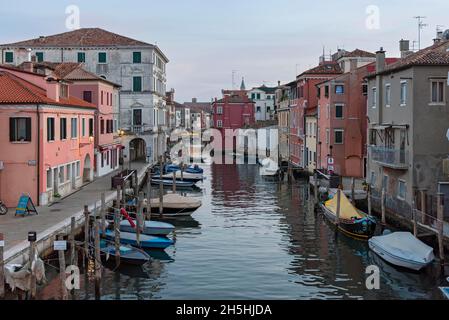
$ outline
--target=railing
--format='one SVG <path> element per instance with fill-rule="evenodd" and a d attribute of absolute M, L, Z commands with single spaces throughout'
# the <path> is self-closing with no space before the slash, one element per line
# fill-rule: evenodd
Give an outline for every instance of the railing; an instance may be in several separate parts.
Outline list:
<path fill-rule="evenodd" d="M 150 132 L 157 131 L 157 127 L 155 127 L 148 125 L 134 125 L 131 127 L 132 133 L 137 134 L 137 135 L 142 134 L 146 132 Z"/>
<path fill-rule="evenodd" d="M 407 169 L 409 165 L 409 155 L 408 151 L 376 146 L 369 146 L 370 156 L 372 160 L 377 162 L 384 166 L 397 169 Z"/>

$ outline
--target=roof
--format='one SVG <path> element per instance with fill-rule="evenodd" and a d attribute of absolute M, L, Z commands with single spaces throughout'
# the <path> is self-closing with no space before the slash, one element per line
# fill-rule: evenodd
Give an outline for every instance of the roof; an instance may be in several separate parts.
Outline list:
<path fill-rule="evenodd" d="M 184 104 L 187 109 L 188 107 L 191 111 L 196 112 L 210 112 L 211 110 L 211 103 L 207 102 L 195 102 L 197 103 L 191 102 L 185 102 Z"/>
<path fill-rule="evenodd" d="M 255 103 L 251 100 L 246 96 L 234 95 L 232 95 L 218 100 L 214 103 Z"/>
<path fill-rule="evenodd" d="M 266 93 L 267 94 L 274 94 L 276 90 L 279 87 L 268 87 L 264 85 L 262 85 L 262 86 L 254 88 L 252 89 L 258 89 Z"/>
<path fill-rule="evenodd" d="M 317 74 L 341 74 L 342 72 L 340 66 L 337 62 L 333 61 L 327 61 L 315 67 L 301 73 L 301 74 L 297 76 L 300 77 L 304 75 Z"/>
<path fill-rule="evenodd" d="M 94 105 L 77 98 L 70 96 L 67 98 L 60 98 L 59 102 L 47 97 L 47 93 L 45 89 L 35 85 L 32 83 L 10 73 L 5 71 L 0 71 L 0 104 L 40 104 L 57 105 L 90 108 L 95 109 Z"/>
<path fill-rule="evenodd" d="M 449 48 L 449 40 L 445 40 L 447 41 L 442 41 L 431 46 L 411 54 L 401 59 L 396 62 L 386 66 L 383 71 L 376 73 L 372 73 L 367 77 L 372 77 L 378 74 L 390 73 L 390 72 L 402 70 L 414 66 L 434 66 L 449 65 L 449 52 L 447 51 Z"/>
<path fill-rule="evenodd" d="M 113 33 L 100 28 L 81 28 L 81 29 L 49 36 L 42 36 L 38 38 L 8 44 L 0 45 L 3 47 L 14 47 L 18 48 L 37 47 L 41 48 L 48 47 L 124 47 L 128 46 L 141 47 L 155 47 L 163 57 L 168 61 L 166 57 L 158 47 L 154 45 Z"/>
<path fill-rule="evenodd" d="M 356 49 L 352 51 L 344 54 L 342 57 L 368 57 L 372 58 L 376 57 L 375 53 L 370 52 L 359 49 Z"/>

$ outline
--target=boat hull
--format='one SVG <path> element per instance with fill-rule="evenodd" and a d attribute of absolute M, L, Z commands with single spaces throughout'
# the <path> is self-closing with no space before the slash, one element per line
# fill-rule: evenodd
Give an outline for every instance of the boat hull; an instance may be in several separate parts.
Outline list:
<path fill-rule="evenodd" d="M 142 233 L 146 235 L 156 235 L 165 236 L 169 234 L 174 231 L 175 227 L 171 224 L 154 221 L 146 221 L 145 224 L 144 229 Z M 120 230 L 124 232 L 135 233 L 137 233 L 135 229 L 131 227 L 131 226 L 128 220 L 123 220 L 120 225 Z"/>
<path fill-rule="evenodd" d="M 120 252 L 120 262 L 123 263 L 133 265 L 142 265 L 150 261 L 150 256 L 143 251 L 135 248 L 129 248 L 132 249 L 128 252 Z M 104 261 L 108 261 L 116 257 L 115 250 L 115 246 L 109 244 L 100 248 L 101 257 Z M 109 256 L 109 259 L 106 258 Z"/>
<path fill-rule="evenodd" d="M 344 233 L 355 238 L 367 240 L 374 235 L 376 224 L 372 220 L 368 218 L 363 218 L 365 219 L 360 219 L 356 221 L 340 219 L 338 223 L 338 229 Z M 337 224 L 337 219 L 336 215 L 325 206 L 326 205 L 321 204 L 321 208 L 324 214 L 328 221 L 335 225 Z"/>
<path fill-rule="evenodd" d="M 140 245 L 138 245 L 137 240 L 137 236 L 135 233 L 121 232 L 120 235 L 120 241 L 122 244 L 126 244 L 143 248 L 154 249 L 165 249 L 170 246 L 174 244 L 174 242 L 168 238 L 152 236 L 144 235 L 140 235 Z M 111 240 L 115 240 L 115 232 L 113 231 L 107 230 L 104 235 L 107 239 Z"/>
<path fill-rule="evenodd" d="M 194 187 L 195 183 L 191 182 L 183 181 L 178 181 L 177 179 L 176 183 L 176 187 L 179 188 L 190 188 Z M 162 180 L 162 183 L 164 187 L 173 187 L 173 181 L 171 180 Z M 160 179 L 151 179 L 151 184 L 154 185 L 160 185 Z"/>

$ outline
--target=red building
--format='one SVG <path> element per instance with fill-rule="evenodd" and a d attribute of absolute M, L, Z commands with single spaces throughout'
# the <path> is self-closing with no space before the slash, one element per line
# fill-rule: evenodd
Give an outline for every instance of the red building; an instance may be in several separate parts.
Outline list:
<path fill-rule="evenodd" d="M 318 168 L 328 169 L 341 176 L 356 177 L 365 177 L 367 122 L 367 86 L 365 78 L 369 73 L 375 72 L 375 63 L 370 63 L 359 68 L 355 62 L 350 64 L 349 71 L 330 80 L 317 84 L 318 94 L 318 144 L 317 148 L 318 158 Z M 386 64 L 392 63 L 398 59 L 387 59 Z"/>
<path fill-rule="evenodd" d="M 244 128 L 255 124 L 255 107 L 254 102 L 245 95 L 231 94 L 229 95 L 225 95 L 222 99 L 214 101 L 212 105 L 213 117 L 213 124 L 215 128 L 221 131 L 222 136 L 223 148 L 222 150 L 233 149 L 229 146 L 224 146 L 226 129 L 230 129 L 234 130 Z"/>
<path fill-rule="evenodd" d="M 303 169 L 305 165 L 304 160 L 305 140 L 304 131 L 304 116 L 306 108 L 315 108 L 318 104 L 317 89 L 316 85 L 325 80 L 331 79 L 342 73 L 340 66 L 336 61 L 323 61 L 316 67 L 308 70 L 297 76 L 296 83 L 297 84 L 296 91 L 292 93 L 292 97 L 290 107 L 291 122 L 290 133 L 290 160 L 293 166 L 298 168 Z"/>

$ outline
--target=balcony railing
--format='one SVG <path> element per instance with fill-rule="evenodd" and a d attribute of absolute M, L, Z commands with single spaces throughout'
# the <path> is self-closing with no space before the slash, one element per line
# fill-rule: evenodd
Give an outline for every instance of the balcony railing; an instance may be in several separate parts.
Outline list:
<path fill-rule="evenodd" d="M 395 169 L 408 169 L 409 163 L 409 152 L 404 150 L 388 148 L 384 147 L 376 146 L 370 146 L 369 148 L 370 152 L 370 156 L 371 160 L 377 162 L 383 166 L 388 167 Z"/>

